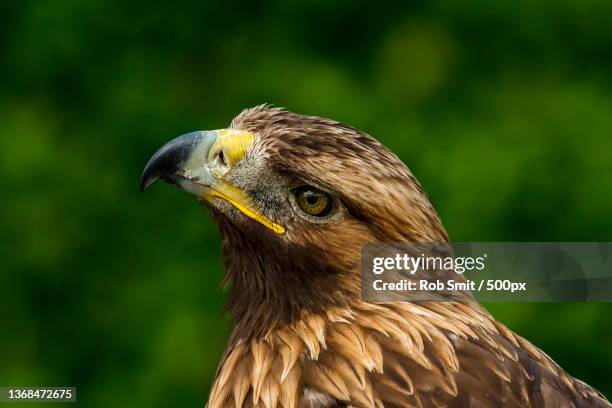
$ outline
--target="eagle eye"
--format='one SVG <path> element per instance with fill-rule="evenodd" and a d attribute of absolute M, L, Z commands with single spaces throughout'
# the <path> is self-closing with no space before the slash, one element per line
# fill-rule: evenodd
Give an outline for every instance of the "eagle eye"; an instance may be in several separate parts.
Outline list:
<path fill-rule="evenodd" d="M 328 194 L 310 186 L 303 186 L 294 190 L 295 199 L 298 206 L 302 211 L 311 216 L 319 217 L 323 217 L 327 215 L 331 212 L 333 205 L 333 200 Z"/>

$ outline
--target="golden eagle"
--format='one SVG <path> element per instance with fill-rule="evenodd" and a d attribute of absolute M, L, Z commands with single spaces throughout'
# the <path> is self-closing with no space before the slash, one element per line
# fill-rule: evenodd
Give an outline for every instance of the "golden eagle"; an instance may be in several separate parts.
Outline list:
<path fill-rule="evenodd" d="M 374 242 L 448 242 L 447 232 L 419 183 L 396 155 L 366 133 L 332 120 L 297 114 L 263 105 L 240 112 L 227 129 L 189 133 L 167 143 L 151 158 L 142 175 L 141 190 L 158 178 L 186 190 L 210 208 L 222 237 L 227 282 L 230 288 L 228 308 L 235 325 L 220 363 L 207 408 L 244 407 L 281 408 L 316 407 L 611 407 L 600 392 L 567 374 L 546 354 L 502 325 L 477 303 L 438 302 L 370 303 L 360 299 L 360 255 L 363 244 Z"/>

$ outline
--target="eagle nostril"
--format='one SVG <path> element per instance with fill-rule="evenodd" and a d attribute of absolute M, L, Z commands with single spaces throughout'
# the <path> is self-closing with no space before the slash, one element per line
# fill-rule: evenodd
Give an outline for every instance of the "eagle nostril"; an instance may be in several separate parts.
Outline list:
<path fill-rule="evenodd" d="M 221 149 L 214 154 L 213 165 L 215 169 L 216 172 L 220 175 L 226 174 L 229 169 L 229 167 L 226 156 L 224 153 L 224 149 Z"/>
<path fill-rule="evenodd" d="M 217 156 L 218 163 L 225 167 L 227 166 L 227 164 L 225 160 L 225 156 L 224 155 L 223 150 L 220 150 Z"/>

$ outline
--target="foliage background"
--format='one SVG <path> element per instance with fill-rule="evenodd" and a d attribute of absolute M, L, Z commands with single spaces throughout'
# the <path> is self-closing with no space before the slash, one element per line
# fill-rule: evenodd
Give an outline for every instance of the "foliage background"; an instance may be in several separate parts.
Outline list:
<path fill-rule="evenodd" d="M 0 302 L 0 385 L 77 385 L 79 407 L 131 407 L 202 406 L 230 326 L 222 315 L 223 295 L 216 290 L 221 277 L 218 236 L 206 214 L 187 197 L 160 184 L 143 196 L 137 190 L 139 175 L 147 159 L 166 140 L 190 130 L 224 127 L 243 108 L 268 101 L 298 112 L 330 117 L 349 123 L 376 136 L 401 156 L 425 186 L 455 241 L 612 241 L 611 137 L 612 125 L 612 2 L 605 0 L 548 1 L 544 0 L 365 2 L 340 1 L 174 2 L 163 5 L 142 1 L 99 0 L 7 1 L 0 3 L 0 178 L 2 184 Z M 547 352 L 571 373 L 612 396 L 612 304 L 496 304 L 489 307 L 497 317 Z"/>

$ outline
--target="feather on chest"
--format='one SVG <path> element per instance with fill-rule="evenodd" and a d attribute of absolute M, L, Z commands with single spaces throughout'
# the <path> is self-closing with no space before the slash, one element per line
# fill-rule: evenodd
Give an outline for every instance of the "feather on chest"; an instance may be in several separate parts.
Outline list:
<path fill-rule="evenodd" d="M 254 406 L 269 408 L 295 408 L 301 406 L 326 406 L 338 401 L 362 407 L 383 407 L 386 402 L 401 401 L 403 406 L 419 406 L 419 396 L 429 392 L 452 396 L 458 394 L 454 374 L 459 370 L 459 364 L 451 337 L 476 338 L 475 330 L 480 332 L 496 330 L 487 316 L 462 305 L 433 305 L 439 310 L 408 304 L 378 306 L 362 303 L 351 309 L 335 309 L 323 315 L 310 315 L 289 326 L 271 333 L 261 340 L 246 342 L 238 341 L 228 353 L 220 368 L 207 407 L 212 408 Z M 462 315 L 462 319 L 453 318 L 450 324 L 447 314 Z"/>
<path fill-rule="evenodd" d="M 206 408 L 311 408 L 345 406 L 372 408 L 395 407 L 502 407 L 563 406 L 608 406 L 594 390 L 569 376 L 542 352 L 491 318 L 484 310 L 457 303 L 377 304 L 358 303 L 351 308 L 333 309 L 322 315 L 309 315 L 286 327 L 271 332 L 262 339 L 247 342 L 239 340 L 228 350 L 220 366 Z"/>

